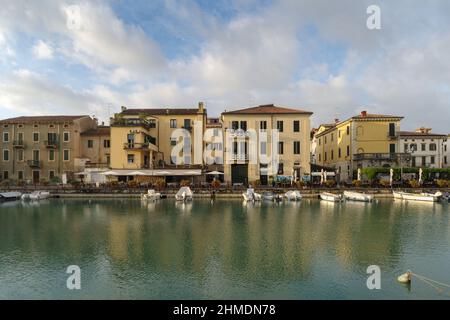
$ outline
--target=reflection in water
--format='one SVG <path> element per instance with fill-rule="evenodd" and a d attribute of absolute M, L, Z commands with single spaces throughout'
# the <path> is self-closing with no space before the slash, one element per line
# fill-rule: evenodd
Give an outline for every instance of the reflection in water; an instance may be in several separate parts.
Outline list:
<path fill-rule="evenodd" d="M 450 265 L 450 234 L 448 204 L 428 205 L 387 201 L 371 203 L 346 202 L 341 204 L 307 199 L 279 204 L 269 202 L 213 201 L 175 202 L 168 199 L 149 203 L 130 200 L 99 201 L 61 200 L 42 201 L 35 204 L 19 202 L 0 209 L 0 269 L 5 270 L 0 277 L 0 298 L 9 297 L 15 293 L 20 297 L 70 297 L 62 288 L 46 293 L 41 289 L 59 276 L 63 282 L 65 274 L 58 273 L 70 264 L 79 264 L 90 282 L 79 297 L 172 298 L 354 298 L 374 297 L 365 287 L 367 265 L 378 264 L 386 276 L 402 272 L 409 268 L 423 268 L 424 273 L 441 279 Z M 405 298 L 405 293 L 396 284 L 386 279 L 382 296 Z M 29 274 L 29 279 L 24 284 L 22 272 Z M 34 289 L 30 291 L 17 289 L 26 286 Z M 40 278 L 32 275 L 40 269 Z M 434 266 L 430 271 L 430 261 Z"/>

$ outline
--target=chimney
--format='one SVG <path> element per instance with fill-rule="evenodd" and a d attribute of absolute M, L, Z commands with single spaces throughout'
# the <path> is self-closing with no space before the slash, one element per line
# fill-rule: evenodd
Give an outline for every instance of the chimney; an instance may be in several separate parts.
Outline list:
<path fill-rule="evenodd" d="M 427 134 L 431 132 L 433 130 L 430 128 L 420 127 L 422 128 L 416 129 L 416 132 L 424 134 Z"/>
<path fill-rule="evenodd" d="M 199 113 L 203 113 L 204 111 L 204 104 L 203 102 L 199 102 L 198 105 L 198 111 Z"/>
<path fill-rule="evenodd" d="M 335 123 L 339 123 L 339 119 L 336 118 L 334 119 Z"/>
<path fill-rule="evenodd" d="M 361 111 L 361 115 L 362 117 L 366 117 L 367 115 L 367 111 Z"/>
<path fill-rule="evenodd" d="M 104 126 L 104 121 L 102 121 L 101 124 L 101 126 Z"/>
<path fill-rule="evenodd" d="M 127 108 L 125 106 L 121 106 L 121 110 L 122 112 L 126 110 Z"/>

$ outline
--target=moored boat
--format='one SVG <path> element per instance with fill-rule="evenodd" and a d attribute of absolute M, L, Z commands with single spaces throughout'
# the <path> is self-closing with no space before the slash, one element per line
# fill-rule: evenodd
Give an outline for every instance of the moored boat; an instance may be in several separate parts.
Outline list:
<path fill-rule="evenodd" d="M 371 195 L 363 193 L 351 191 L 344 191 L 344 193 L 343 193 L 346 200 L 356 201 L 369 202 L 373 201 L 373 195 Z"/>
<path fill-rule="evenodd" d="M 255 192 L 254 193 L 254 189 L 250 187 L 251 188 L 248 188 L 246 192 L 242 193 L 242 194 L 244 201 L 260 201 L 262 197 L 261 196 L 261 195 Z"/>
<path fill-rule="evenodd" d="M 141 200 L 148 201 L 155 201 L 159 199 L 161 199 L 161 194 L 156 192 L 152 189 L 149 189 L 147 192 L 147 194 L 141 194 Z"/>
<path fill-rule="evenodd" d="M 22 195 L 22 193 L 18 192 L 3 192 L 5 193 L 0 193 L 0 201 L 12 201 L 20 199 Z"/>
<path fill-rule="evenodd" d="M 416 201 L 431 202 L 435 202 L 439 201 L 442 197 L 443 196 L 441 192 L 436 192 L 435 194 L 429 193 L 422 193 L 418 194 L 405 192 L 395 191 L 393 191 L 394 200 L 395 199 L 396 199 L 408 201 Z"/>
<path fill-rule="evenodd" d="M 41 200 L 46 199 L 50 197 L 50 192 L 46 191 L 33 191 L 32 193 L 28 194 L 23 194 L 21 197 L 22 200 Z"/>
<path fill-rule="evenodd" d="M 193 193 L 189 187 L 181 187 L 177 193 L 176 193 L 175 197 L 177 201 L 192 201 L 193 199 Z"/>
<path fill-rule="evenodd" d="M 341 202 L 342 200 L 342 195 L 340 194 L 334 194 L 326 192 L 322 192 L 321 194 L 320 192 L 320 198 L 325 201 L 336 202 Z"/>
<path fill-rule="evenodd" d="M 297 190 L 293 190 L 285 193 L 285 196 L 288 201 L 297 201 L 302 199 L 302 197 L 301 193 Z"/>
<path fill-rule="evenodd" d="M 281 196 L 276 194 L 272 192 L 263 192 L 262 196 L 261 196 L 263 200 L 271 201 L 275 201 L 278 202 L 282 200 L 282 198 Z"/>

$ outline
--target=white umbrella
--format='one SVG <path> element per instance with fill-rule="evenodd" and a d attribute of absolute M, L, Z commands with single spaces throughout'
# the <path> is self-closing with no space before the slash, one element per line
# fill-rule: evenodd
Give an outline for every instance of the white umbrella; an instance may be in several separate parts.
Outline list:
<path fill-rule="evenodd" d="M 146 174 L 140 171 L 132 171 L 134 172 L 130 172 L 129 175 L 138 176 L 145 176 Z"/>
<path fill-rule="evenodd" d="M 167 175 L 171 173 L 167 171 L 166 171 L 157 171 L 156 170 L 155 175 Z"/>
<path fill-rule="evenodd" d="M 419 170 L 419 184 L 422 184 L 422 179 L 423 171 L 421 167 Z"/>
<path fill-rule="evenodd" d="M 119 175 L 119 173 L 115 171 L 108 171 L 104 172 L 100 173 L 100 174 L 105 175 Z"/>
<path fill-rule="evenodd" d="M 393 181 L 393 179 L 394 171 L 391 167 L 390 172 L 390 184 L 392 187 Z"/>
<path fill-rule="evenodd" d="M 360 181 L 361 181 L 361 170 L 362 169 L 358 168 L 357 173 L 357 180 Z"/>
<path fill-rule="evenodd" d="M 320 178 L 321 176 L 320 184 L 323 184 L 324 182 L 324 171 L 322 168 L 321 171 Z"/>
<path fill-rule="evenodd" d="M 224 173 L 222 172 L 216 171 L 212 171 L 205 174 L 208 175 L 224 175 Z"/>
<path fill-rule="evenodd" d="M 187 170 L 186 175 L 196 175 L 199 173 L 196 171 L 188 171 Z"/>

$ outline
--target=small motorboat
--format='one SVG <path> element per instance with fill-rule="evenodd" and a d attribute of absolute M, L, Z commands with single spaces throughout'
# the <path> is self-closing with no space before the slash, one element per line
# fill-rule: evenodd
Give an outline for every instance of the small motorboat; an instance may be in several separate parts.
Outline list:
<path fill-rule="evenodd" d="M 50 197 L 50 193 L 47 191 L 35 191 L 29 194 L 23 194 L 21 197 L 22 200 L 30 200 L 34 201 L 46 199 Z"/>
<path fill-rule="evenodd" d="M 263 200 L 272 201 L 278 202 L 282 200 L 282 198 L 281 196 L 276 194 L 272 192 L 263 192 L 262 196 L 261 196 Z"/>
<path fill-rule="evenodd" d="M 261 201 L 262 198 L 261 195 L 255 192 L 254 193 L 254 189 L 250 187 L 251 188 L 248 188 L 246 192 L 242 193 L 242 194 L 244 201 Z"/>
<path fill-rule="evenodd" d="M 3 192 L 5 193 L 0 193 L 0 202 L 7 201 L 12 201 L 16 200 L 21 199 L 22 195 L 22 193 L 20 192 Z"/>
<path fill-rule="evenodd" d="M 322 192 L 324 193 L 320 193 L 320 198 L 325 201 L 334 202 L 340 202 L 344 199 L 343 198 L 341 194 L 334 194 L 326 192 Z"/>
<path fill-rule="evenodd" d="M 177 201 L 184 201 L 184 202 L 193 200 L 193 193 L 189 187 L 181 187 L 177 193 L 176 193 L 175 197 Z"/>
<path fill-rule="evenodd" d="M 393 191 L 394 200 L 395 199 L 407 201 L 414 201 L 433 202 L 437 202 L 442 198 L 443 194 L 439 191 L 433 194 L 431 193 L 422 193 L 418 194 L 412 193 Z"/>
<path fill-rule="evenodd" d="M 152 189 L 149 189 L 147 193 L 148 194 L 141 194 L 141 200 L 146 201 L 155 201 L 161 199 L 161 194 L 154 191 L 156 190 Z"/>
<path fill-rule="evenodd" d="M 358 192 L 350 191 L 344 191 L 344 193 L 343 194 L 346 200 L 357 201 L 368 202 L 372 202 L 375 196 L 367 194 Z"/>
<path fill-rule="evenodd" d="M 302 196 L 298 190 L 293 190 L 285 193 L 285 196 L 288 201 L 298 201 L 302 199 Z"/>

